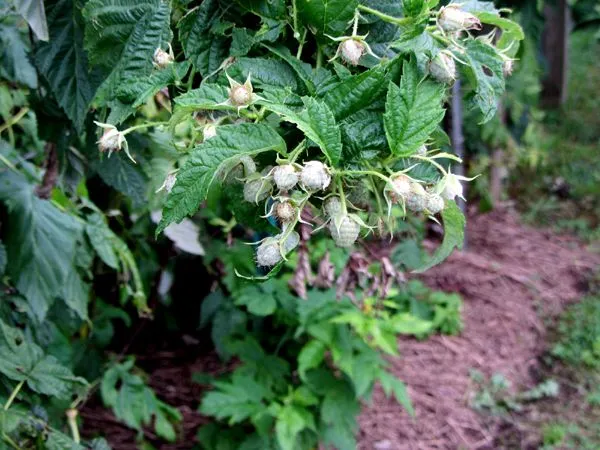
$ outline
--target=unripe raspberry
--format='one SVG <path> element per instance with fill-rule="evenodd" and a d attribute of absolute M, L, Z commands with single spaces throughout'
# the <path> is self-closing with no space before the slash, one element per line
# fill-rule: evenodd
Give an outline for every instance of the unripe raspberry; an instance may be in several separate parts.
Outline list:
<path fill-rule="evenodd" d="M 322 190 L 328 187 L 331 181 L 331 176 L 327 167 L 319 161 L 308 161 L 304 166 L 301 172 L 300 177 L 301 182 L 305 190 L 312 191 Z"/>
<path fill-rule="evenodd" d="M 258 265 L 264 267 L 270 267 L 275 265 L 281 261 L 282 257 L 281 252 L 279 246 L 279 241 L 275 238 L 267 238 L 261 243 L 257 249 L 256 256 L 256 260 Z"/>
<path fill-rule="evenodd" d="M 360 232 L 360 224 L 355 221 L 351 216 L 345 215 L 339 222 L 339 229 L 336 225 L 336 221 L 332 220 L 329 224 L 329 229 L 332 237 L 336 244 L 341 247 L 351 247 L 356 241 Z"/>
<path fill-rule="evenodd" d="M 271 183 L 267 180 L 261 178 L 247 181 L 244 186 L 243 196 L 246 201 L 257 204 L 259 202 L 267 198 L 272 188 Z"/>
<path fill-rule="evenodd" d="M 352 65 L 357 65 L 360 59 L 365 52 L 365 45 L 360 41 L 356 39 L 351 38 L 343 41 L 340 45 L 340 51 L 343 59 Z"/>
<path fill-rule="evenodd" d="M 403 174 L 400 174 L 391 179 L 393 183 L 393 188 L 390 192 L 390 197 L 392 201 L 397 203 L 402 199 L 406 199 L 411 191 L 411 181 L 409 177 Z"/>
<path fill-rule="evenodd" d="M 214 137 L 217 135 L 217 127 L 212 124 L 208 124 L 204 127 L 203 132 L 203 137 L 204 141 L 205 141 Z"/>
<path fill-rule="evenodd" d="M 464 11 L 456 4 L 450 4 L 440 10 L 438 18 L 438 24 L 444 31 L 451 32 L 474 29 L 481 30 L 482 25 L 479 19 L 472 14 Z"/>
<path fill-rule="evenodd" d="M 426 204 L 426 209 L 432 214 L 436 214 L 443 210 L 445 205 L 444 199 L 438 194 L 428 194 Z"/>
<path fill-rule="evenodd" d="M 442 83 L 451 84 L 457 79 L 456 65 L 453 56 L 443 51 L 437 54 L 429 63 L 429 71 L 433 78 Z"/>
<path fill-rule="evenodd" d="M 164 51 L 160 48 L 157 48 L 154 53 L 153 58 L 153 63 L 156 67 L 160 68 L 164 68 L 173 63 L 174 57 L 172 53 Z"/>
<path fill-rule="evenodd" d="M 406 199 L 406 205 L 408 209 L 414 212 L 418 212 L 423 211 L 426 207 L 427 198 L 427 194 L 424 188 L 420 184 L 412 182 L 411 185 L 411 190 Z"/>
<path fill-rule="evenodd" d="M 297 209 L 291 202 L 287 201 L 283 201 L 281 202 L 277 202 L 274 209 L 275 213 L 275 217 L 277 218 L 279 222 L 283 224 L 288 223 L 292 221 L 296 218 L 297 214 Z"/>
<path fill-rule="evenodd" d="M 298 174 L 294 166 L 290 164 L 276 166 L 273 171 L 273 178 L 276 185 L 279 190 L 290 190 L 297 184 L 299 179 Z"/>
<path fill-rule="evenodd" d="M 231 88 L 230 93 L 230 99 L 233 104 L 238 106 L 242 106 L 247 105 L 251 102 L 252 96 L 252 90 L 247 88 L 247 86 L 243 85 L 239 85 Z"/>
<path fill-rule="evenodd" d="M 338 196 L 334 196 L 328 198 L 324 203 L 323 207 L 326 214 L 330 217 L 334 217 L 342 213 L 342 205 L 340 200 Z"/>

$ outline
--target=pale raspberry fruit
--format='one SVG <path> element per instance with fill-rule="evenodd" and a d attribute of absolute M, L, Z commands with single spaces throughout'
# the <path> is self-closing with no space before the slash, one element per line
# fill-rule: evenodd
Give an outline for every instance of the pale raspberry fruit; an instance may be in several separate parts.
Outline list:
<path fill-rule="evenodd" d="M 268 267 L 274 266 L 282 260 L 281 252 L 279 246 L 279 241 L 275 238 L 268 238 L 260 244 L 257 249 L 256 256 L 256 261 L 259 266 Z"/>
<path fill-rule="evenodd" d="M 393 202 L 398 202 L 402 199 L 406 199 L 411 191 L 411 181 L 409 177 L 403 174 L 399 174 L 393 178 L 392 177 L 393 187 L 390 193 L 390 197 Z"/>
<path fill-rule="evenodd" d="M 310 161 L 305 164 L 300 175 L 300 179 L 303 186 L 307 191 L 313 191 L 322 190 L 328 187 L 331 181 L 331 176 L 326 166 L 319 161 Z"/>
<path fill-rule="evenodd" d="M 251 102 L 252 98 L 252 90 L 247 88 L 247 86 L 243 85 L 239 85 L 231 88 L 230 93 L 230 98 L 231 102 L 235 105 L 242 106 L 247 105 Z"/>
<path fill-rule="evenodd" d="M 442 83 L 450 84 L 455 81 L 457 77 L 455 61 L 452 56 L 447 53 L 442 51 L 437 54 L 429 63 L 429 71 L 433 78 Z"/>
<path fill-rule="evenodd" d="M 297 207 L 293 206 L 291 202 L 287 201 L 278 202 L 275 206 L 275 216 L 280 223 L 288 223 L 292 221 L 296 218 L 297 214 Z"/>
<path fill-rule="evenodd" d="M 432 214 L 436 214 L 443 210 L 445 203 L 443 198 L 438 194 L 431 194 L 427 196 L 426 205 L 426 209 Z"/>
<path fill-rule="evenodd" d="M 329 229 L 332 237 L 336 244 L 341 247 L 351 247 L 356 241 L 360 232 L 360 224 L 358 223 L 352 218 L 348 216 L 344 216 L 339 223 L 339 229 L 336 225 L 336 221 L 332 220 L 329 224 Z"/>
<path fill-rule="evenodd" d="M 299 177 L 294 166 L 290 164 L 277 166 L 273 170 L 273 178 L 276 185 L 279 190 L 290 190 L 298 183 Z"/>
<path fill-rule="evenodd" d="M 334 217 L 342 213 L 342 205 L 340 199 L 336 195 L 325 200 L 323 207 L 326 213 L 330 217 Z"/>
<path fill-rule="evenodd" d="M 406 199 L 406 205 L 408 209 L 414 212 L 419 212 L 424 210 L 426 206 L 427 194 L 423 187 L 420 184 L 412 182 L 411 185 L 411 190 Z"/>

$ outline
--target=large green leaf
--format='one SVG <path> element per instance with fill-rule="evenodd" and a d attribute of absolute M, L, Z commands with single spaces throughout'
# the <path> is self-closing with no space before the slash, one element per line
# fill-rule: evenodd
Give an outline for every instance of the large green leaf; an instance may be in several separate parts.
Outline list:
<path fill-rule="evenodd" d="M 278 412 L 275 428 L 275 433 L 281 450 L 295 450 L 298 448 L 297 439 L 299 433 L 306 428 L 315 430 L 314 418 L 312 413 L 307 409 L 294 404 L 287 404 Z"/>
<path fill-rule="evenodd" d="M 424 144 L 444 116 L 444 111 L 442 104 L 444 89 L 442 85 L 426 80 L 420 79 L 415 58 L 410 61 L 404 63 L 403 74 L 399 87 L 391 82 L 389 86 L 384 117 L 385 132 L 391 152 L 396 156 L 408 156 L 415 152 L 420 146 Z"/>
<path fill-rule="evenodd" d="M 30 389 L 41 394 L 68 399 L 73 393 L 74 389 L 84 387 L 88 384 L 83 378 L 77 377 L 67 368 L 61 365 L 57 359 L 50 355 L 45 355 L 43 350 L 36 344 L 27 339 L 19 330 L 0 322 L 0 361 L 0 373 L 12 380 L 18 382 L 25 381 Z"/>
<path fill-rule="evenodd" d="M 465 217 L 454 201 L 447 201 L 446 206 L 442 212 L 442 216 L 444 225 L 444 235 L 442 243 L 436 250 L 430 259 L 423 265 L 413 272 L 421 273 L 440 263 L 448 257 L 455 248 L 461 249 L 464 241 Z"/>
<path fill-rule="evenodd" d="M 21 16 L 25 19 L 38 39 L 42 41 L 49 41 L 49 35 L 48 28 L 43 0 L 18 0 L 16 3 L 17 10 Z"/>
<path fill-rule="evenodd" d="M 37 88 L 38 84 L 37 74 L 27 55 L 28 50 L 17 27 L 5 24 L 0 24 L 0 77 L 9 81 L 27 86 L 31 88 Z"/>
<path fill-rule="evenodd" d="M 299 86 L 298 80 L 294 71 L 287 63 L 276 59 L 262 58 L 254 58 L 242 57 L 236 59 L 235 63 L 228 67 L 227 72 L 230 76 L 240 82 L 243 82 L 250 74 L 253 85 L 260 87 L 268 87 L 291 88 L 294 92 L 298 90 Z"/>
<path fill-rule="evenodd" d="M 325 344 L 317 340 L 311 340 L 303 347 L 298 355 L 298 372 L 301 377 L 304 377 L 306 371 L 318 367 L 324 359 L 326 350 L 327 350 Z"/>
<path fill-rule="evenodd" d="M 210 32 L 211 27 L 220 14 L 219 2 L 216 0 L 205 0 L 197 7 L 188 13 L 178 24 L 179 34 L 179 38 L 182 43 L 186 59 L 190 60 L 203 77 L 210 75 L 218 69 L 226 58 L 228 50 L 228 38 Z"/>
<path fill-rule="evenodd" d="M 104 182 L 127 196 L 131 199 L 134 206 L 138 207 L 144 204 L 146 200 L 146 177 L 142 170 L 121 154 L 116 154 L 109 157 L 104 157 L 95 167 L 98 174 Z"/>
<path fill-rule="evenodd" d="M 466 50 L 462 58 L 468 63 L 464 68 L 468 79 L 474 90 L 472 100 L 479 108 L 483 115 L 482 123 L 486 122 L 492 119 L 497 110 L 498 105 L 498 101 L 504 92 L 505 86 L 503 71 L 503 61 L 502 57 L 494 47 L 479 40 L 472 39 L 465 43 Z"/>
<path fill-rule="evenodd" d="M 86 233 L 94 249 L 102 261 L 108 266 L 116 270 L 119 270 L 119 260 L 114 248 L 114 240 L 116 236 L 114 234 L 106 224 L 100 214 L 93 214 L 89 216 L 86 226 Z"/>
<path fill-rule="evenodd" d="M 300 20 L 317 35 L 322 37 L 326 34 L 336 37 L 341 35 L 345 35 L 351 21 L 358 5 L 358 0 L 297 0 L 296 4 Z"/>
<path fill-rule="evenodd" d="M 224 86 L 212 83 L 202 83 L 201 87 L 189 91 L 175 98 L 175 113 L 198 111 L 205 110 L 236 110 L 235 106 L 225 104 L 228 98 L 228 89 Z"/>
<path fill-rule="evenodd" d="M 86 34 L 86 45 L 94 62 L 101 62 L 112 68 L 111 73 L 98 89 L 97 97 L 100 102 L 109 103 L 115 95 L 117 90 L 125 80 L 149 75 L 153 69 L 153 54 L 157 48 L 166 48 L 172 37 L 170 26 L 170 3 L 159 0 L 92 0 L 86 4 L 83 11 L 87 21 Z"/>
<path fill-rule="evenodd" d="M 291 54 L 290 50 L 288 48 L 281 45 L 271 45 L 263 44 L 263 46 L 270 50 L 274 54 L 278 56 L 288 63 L 295 72 L 298 77 L 303 81 L 309 93 L 313 94 L 315 91 L 315 86 L 311 76 L 312 72 L 312 67 L 308 64 L 303 62 Z"/>
<path fill-rule="evenodd" d="M 360 74 L 351 77 L 336 84 L 335 86 L 328 90 L 323 99 L 331 109 L 336 119 L 341 120 L 373 103 L 385 89 L 384 72 L 380 67 L 376 67 Z"/>
<path fill-rule="evenodd" d="M 45 450 L 86 450 L 86 447 L 74 441 L 68 436 L 56 430 L 51 429 L 49 433 L 48 437 L 44 444 Z"/>
<path fill-rule="evenodd" d="M 305 106 L 304 110 L 297 112 L 284 106 L 265 102 L 263 103 L 270 110 L 280 115 L 285 120 L 295 124 L 302 130 L 307 137 L 320 147 L 331 165 L 338 165 L 342 151 L 341 137 L 340 130 L 330 109 L 324 101 L 309 97 L 302 97 Z"/>
<path fill-rule="evenodd" d="M 70 271 L 75 270 L 73 264 L 76 242 L 81 231 L 80 225 L 70 216 L 57 209 L 50 201 L 42 200 L 35 195 L 33 186 L 28 183 L 23 176 L 10 172 L 5 172 L 0 179 L 0 200 L 4 201 L 8 208 L 8 219 L 3 236 L 9 260 L 8 271 L 18 290 L 24 295 L 37 319 L 42 321 L 54 299 L 62 295 L 65 282 Z"/>
<path fill-rule="evenodd" d="M 168 197 L 163 211 L 163 215 L 156 232 L 158 234 L 168 225 L 173 222 L 180 222 L 183 218 L 196 212 L 200 204 L 206 197 L 209 188 L 217 174 L 217 172 L 243 155 L 252 155 L 271 150 L 285 153 L 285 142 L 270 126 L 259 124 L 245 124 L 220 126 L 218 135 L 206 141 L 195 148 L 184 165 L 178 173 L 176 182 Z"/>
<path fill-rule="evenodd" d="M 50 41 L 37 47 L 35 54 L 35 61 L 40 73 L 46 80 L 59 104 L 69 118 L 75 125 L 78 130 L 82 129 L 88 108 L 98 86 L 97 77 L 91 74 L 88 66 L 87 55 L 83 47 L 83 32 L 75 20 L 72 0 L 46 0 L 50 33 Z"/>
<path fill-rule="evenodd" d="M 416 415 L 406 388 L 406 385 L 392 374 L 382 371 L 380 375 L 380 382 L 385 394 L 388 396 L 393 395 L 396 399 L 407 411 L 412 416 Z"/>

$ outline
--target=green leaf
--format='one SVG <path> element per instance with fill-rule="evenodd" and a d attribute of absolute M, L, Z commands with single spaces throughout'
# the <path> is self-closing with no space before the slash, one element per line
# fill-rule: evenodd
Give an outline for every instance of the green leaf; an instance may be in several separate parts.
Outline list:
<path fill-rule="evenodd" d="M 76 242 L 81 231 L 80 225 L 70 216 L 57 209 L 50 201 L 42 200 L 35 195 L 33 186 L 29 185 L 23 176 L 6 171 L 0 178 L 0 200 L 4 201 L 8 208 L 8 219 L 4 236 L 8 258 L 11 263 L 8 267 L 8 273 L 14 281 L 17 288 L 27 300 L 37 320 L 42 321 L 55 298 L 62 295 L 64 284 L 70 271 L 74 270 L 73 265 Z"/>
<path fill-rule="evenodd" d="M 425 4 L 425 0 L 402 0 L 403 11 L 405 17 L 415 17 L 420 15 L 423 11 Z"/>
<path fill-rule="evenodd" d="M 492 119 L 497 110 L 499 98 L 503 95 L 505 88 L 505 84 L 503 72 L 503 61 L 502 57 L 494 47 L 479 40 L 472 39 L 467 41 L 465 45 L 466 51 L 462 57 L 468 64 L 464 67 L 467 77 L 475 92 L 472 100 L 479 108 L 483 114 L 482 124 Z"/>
<path fill-rule="evenodd" d="M 415 58 L 410 61 L 404 63 L 403 74 L 399 87 L 390 82 L 386 103 L 386 111 L 384 115 L 384 123 L 386 135 L 392 155 L 405 157 L 409 156 L 418 150 L 420 146 L 424 144 L 443 118 L 445 112 L 442 106 L 444 91 L 442 84 L 420 79 Z"/>
<path fill-rule="evenodd" d="M 114 249 L 114 234 L 106 224 L 101 215 L 96 213 L 89 216 L 88 219 L 85 230 L 92 246 L 102 261 L 108 266 L 116 270 L 119 270 L 119 261 Z"/>
<path fill-rule="evenodd" d="M 19 13 L 27 22 L 38 39 L 42 41 L 49 41 L 49 35 L 48 28 L 44 6 L 44 0 L 18 0 L 16 3 L 16 8 Z"/>
<path fill-rule="evenodd" d="M 179 411 L 158 399 L 152 389 L 146 385 L 141 377 L 131 372 L 133 368 L 134 360 L 130 359 L 123 363 L 115 365 L 105 372 L 101 382 L 100 389 L 103 401 L 107 407 L 111 407 L 116 417 L 130 427 L 140 431 L 143 427 L 151 425 L 154 418 L 154 429 L 159 436 L 171 442 L 177 438 L 172 424 L 182 421 L 182 416 Z"/>
<path fill-rule="evenodd" d="M 79 444 L 74 441 L 68 436 L 54 429 L 50 429 L 50 431 L 44 447 L 47 450 L 86 450 L 86 447 Z"/>
<path fill-rule="evenodd" d="M 69 308 L 73 310 L 82 320 L 88 320 L 88 304 L 90 293 L 90 285 L 84 282 L 77 270 L 74 267 L 67 275 L 64 284 L 64 289 L 61 296 Z"/>
<path fill-rule="evenodd" d="M 320 147 L 331 165 L 336 166 L 339 162 L 342 151 L 341 137 L 340 130 L 330 109 L 323 101 L 310 97 L 302 97 L 306 109 L 297 113 L 289 108 L 285 106 L 262 102 L 268 109 L 281 115 L 284 120 L 294 123 L 302 130 L 307 137 Z"/>
<path fill-rule="evenodd" d="M 380 375 L 380 382 L 386 396 L 393 394 L 396 399 L 407 411 L 413 418 L 415 414 L 413 406 L 404 383 L 393 375 L 384 371 L 382 371 Z"/>
<path fill-rule="evenodd" d="M 347 34 L 345 32 L 350 26 L 349 22 L 353 19 L 355 11 L 358 6 L 358 0 L 297 0 L 297 9 L 299 19 L 310 29 L 316 34 L 324 39 L 328 39 L 325 34 L 335 37 Z"/>
<path fill-rule="evenodd" d="M 271 150 L 285 153 L 285 141 L 268 125 L 247 123 L 236 125 L 227 125 L 220 127 L 218 135 L 194 148 L 186 162 L 178 173 L 176 182 L 168 197 L 163 211 L 163 215 L 156 231 L 157 235 L 168 225 L 173 222 L 180 222 L 183 218 L 196 212 L 201 202 L 206 198 L 209 188 L 218 172 L 244 155 L 252 155 Z"/>
<path fill-rule="evenodd" d="M 287 404 L 282 408 L 278 414 L 275 427 L 275 433 L 279 444 L 282 450 L 296 450 L 298 447 L 296 441 L 299 433 L 305 429 L 315 429 L 314 418 L 310 411 L 297 405 Z"/>
<path fill-rule="evenodd" d="M 130 78 L 123 82 L 116 90 L 116 95 L 119 100 L 125 103 L 131 104 L 134 109 L 142 105 L 151 97 L 158 93 L 162 88 L 180 81 L 187 73 L 190 66 L 189 62 L 185 61 L 183 62 L 170 65 L 163 69 L 152 72 L 150 75 L 139 78 Z"/>
<path fill-rule="evenodd" d="M 303 378 L 307 370 L 309 370 L 318 367 L 325 358 L 326 345 L 320 341 L 316 340 L 311 340 L 303 347 L 298 355 L 298 372 L 302 378 Z"/>
<path fill-rule="evenodd" d="M 234 110 L 237 108 L 225 103 L 229 97 L 228 90 L 225 86 L 212 83 L 203 83 L 199 88 L 191 90 L 175 98 L 175 114 L 179 114 L 183 112 L 188 112 L 206 110 Z"/>
<path fill-rule="evenodd" d="M 464 241 L 465 218 L 461 211 L 454 201 L 446 201 L 446 208 L 442 211 L 442 215 L 444 226 L 444 235 L 442 244 L 436 250 L 430 259 L 423 265 L 412 272 L 421 273 L 440 263 L 448 257 L 455 248 L 461 249 Z"/>
<path fill-rule="evenodd" d="M 273 295 L 264 292 L 261 284 L 246 284 L 235 298 L 235 304 L 238 305 L 246 306 L 249 313 L 259 316 L 265 316 L 270 315 L 276 310 L 277 303 Z"/>
<path fill-rule="evenodd" d="M 480 19 L 480 22 L 499 27 L 502 31 L 501 36 L 497 43 L 497 48 L 502 49 L 506 49 L 510 48 L 511 55 L 516 55 L 519 47 L 517 43 L 525 38 L 524 32 L 520 24 L 509 19 L 501 17 L 496 13 L 481 11 L 474 14 Z"/>
<path fill-rule="evenodd" d="M 294 70 L 296 74 L 304 83 L 309 93 L 314 94 L 315 92 L 315 86 L 311 76 L 312 68 L 308 63 L 303 62 L 290 53 L 288 48 L 281 45 L 273 45 L 263 44 L 263 46 L 270 50 L 274 54 L 283 59 Z"/>
<path fill-rule="evenodd" d="M 390 319 L 389 323 L 395 332 L 401 334 L 408 334 L 418 336 L 429 332 L 432 328 L 432 322 L 427 320 L 422 319 L 409 313 L 397 313 Z"/>
<path fill-rule="evenodd" d="M 330 108 L 337 120 L 342 120 L 354 113 L 370 105 L 382 94 L 385 89 L 385 79 L 383 70 L 379 66 L 357 75 L 353 76 L 343 81 L 339 82 L 327 91 L 323 99 Z"/>
<path fill-rule="evenodd" d="M 7 255 L 6 248 L 2 242 L 0 240 L 0 277 L 4 275 L 6 269 L 7 261 Z"/>
<path fill-rule="evenodd" d="M 278 19 L 282 19 L 286 11 L 285 2 L 281 1 L 263 0 L 236 0 L 236 3 L 244 10 L 254 14 L 263 18 Z"/>
<path fill-rule="evenodd" d="M 363 110 L 353 115 L 342 124 L 342 132 L 344 147 L 343 159 L 346 161 L 359 161 L 363 159 L 370 159 L 384 153 L 387 155 L 388 151 L 388 146 L 385 134 L 382 114 L 377 112 Z"/>
<path fill-rule="evenodd" d="M 228 419 L 228 423 L 231 425 L 241 422 L 262 411 L 265 407 L 263 400 L 271 394 L 263 385 L 258 383 L 251 377 L 236 371 L 229 382 L 221 381 L 214 382 L 215 389 L 207 393 L 202 400 L 199 410 L 202 414 L 212 416 L 218 419 Z"/>
<path fill-rule="evenodd" d="M 82 378 L 74 376 L 70 370 L 62 365 L 56 358 L 50 355 L 45 355 L 43 350 L 39 346 L 25 338 L 20 331 L 10 327 L 0 321 L 3 338 L 0 347 L 0 358 L 3 362 L 0 366 L 0 373 L 12 380 L 18 382 L 25 381 L 30 389 L 37 393 L 64 399 L 68 399 L 75 389 L 87 386 L 87 382 Z"/>
<path fill-rule="evenodd" d="M 219 1 L 214 0 L 207 0 L 202 2 L 199 6 L 188 13 L 178 24 L 179 34 L 179 38 L 182 43 L 186 59 L 192 62 L 193 66 L 197 69 L 204 78 L 217 70 L 228 56 L 228 38 L 211 33 L 210 29 L 213 24 L 220 15 Z"/>
<path fill-rule="evenodd" d="M 234 79 L 242 84 L 250 74 L 253 85 L 263 88 L 268 87 L 285 88 L 289 88 L 293 91 L 297 91 L 299 87 L 295 71 L 286 63 L 277 59 L 261 58 L 254 58 L 242 57 L 236 59 L 236 62 L 227 68 L 227 73 Z"/>
<path fill-rule="evenodd" d="M 49 42 L 38 46 L 35 53 L 35 63 L 40 73 L 48 83 L 54 96 L 63 110 L 79 131 L 81 131 L 84 123 L 88 108 L 98 86 L 97 77 L 90 73 L 88 65 L 87 55 L 83 47 L 83 32 L 75 20 L 72 0 L 47 0 L 46 5 L 51 38 Z"/>
<path fill-rule="evenodd" d="M 329 433 L 326 439 L 338 448 L 349 448 L 346 443 L 355 441 L 353 437 L 356 431 L 357 426 L 356 419 L 360 411 L 360 403 L 356 398 L 350 384 L 346 382 L 338 382 L 334 389 L 329 389 L 325 396 L 321 405 L 321 420 L 326 428 L 336 428 L 335 433 Z M 345 445 L 341 446 L 345 441 Z"/>
<path fill-rule="evenodd" d="M 87 21 L 86 34 L 86 46 L 94 63 L 100 63 L 112 69 L 111 73 L 98 89 L 97 98 L 100 103 L 109 103 L 124 80 L 149 75 L 153 70 L 153 55 L 157 47 L 166 48 L 172 37 L 170 26 L 170 3 L 159 0 L 90 0 L 82 11 Z"/>
<path fill-rule="evenodd" d="M 146 200 L 146 186 L 147 180 L 142 170 L 121 154 L 116 154 L 109 157 L 104 157 L 95 167 L 98 174 L 105 183 L 119 191 L 131 199 L 134 207 L 139 207 L 145 204 Z"/>
<path fill-rule="evenodd" d="M 30 61 L 27 54 L 28 50 L 17 27 L 1 24 L 0 25 L 0 77 L 12 82 L 22 84 L 33 89 L 38 87 L 37 73 Z"/>

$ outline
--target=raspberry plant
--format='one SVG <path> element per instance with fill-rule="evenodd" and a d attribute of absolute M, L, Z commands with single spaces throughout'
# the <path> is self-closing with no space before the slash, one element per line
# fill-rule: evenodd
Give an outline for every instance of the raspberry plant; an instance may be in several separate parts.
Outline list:
<path fill-rule="evenodd" d="M 0 1 L 1 154 L 0 199 L 3 204 L 0 264 L 5 289 L 0 305 L 1 403 L 1 445 L 17 448 L 106 448 L 106 442 L 81 440 L 77 412 L 100 384 L 104 401 L 126 425 L 138 430 L 153 424 L 158 436 L 175 441 L 180 414 L 158 399 L 137 373 L 132 360 L 107 362 L 102 356 L 114 333 L 113 320 L 130 323 L 132 313 L 152 317 L 148 296 L 161 297 L 155 278 L 168 271 L 160 266 L 153 234 L 162 242 L 163 232 L 176 248 L 200 256 L 214 283 L 202 305 L 202 325 L 210 328 L 215 347 L 223 358 L 237 357 L 242 363 L 229 375 L 215 382 L 199 408 L 216 421 L 199 433 L 204 448 L 310 449 L 321 443 L 341 449 L 355 448 L 356 415 L 377 382 L 412 412 L 405 385 L 389 373 L 383 354 L 397 354 L 396 334 L 424 336 L 436 330 L 455 333 L 460 327 L 457 302 L 439 301 L 430 317 L 419 317 L 407 301 L 397 299 L 391 286 L 403 279 L 394 267 L 350 251 L 365 237 L 397 239 L 422 218 L 444 223 L 444 241 L 432 256 L 411 268 L 420 272 L 440 262 L 462 243 L 464 218 L 455 203 L 466 179 L 452 173 L 451 165 L 462 162 L 452 152 L 442 125 L 450 87 L 459 77 L 466 82 L 466 98 L 484 123 L 493 117 L 522 39 L 522 30 L 489 2 L 470 1 L 439 6 L 437 0 L 372 1 L 346 0 L 170 0 L 32 0 L 20 2 Z M 35 413 L 33 404 L 68 412 L 54 417 Z M 109 272 L 114 278 L 109 290 L 103 281 Z"/>

